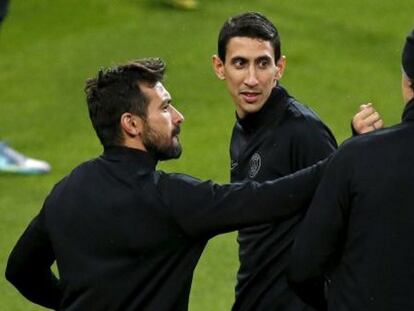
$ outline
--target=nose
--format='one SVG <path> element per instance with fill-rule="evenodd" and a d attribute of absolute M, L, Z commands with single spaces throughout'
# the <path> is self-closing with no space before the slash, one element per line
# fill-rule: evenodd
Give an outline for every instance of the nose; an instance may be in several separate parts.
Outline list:
<path fill-rule="evenodd" d="M 252 87 L 256 86 L 258 83 L 257 75 L 256 74 L 256 70 L 254 66 L 249 66 L 247 73 L 247 75 L 244 82 L 246 86 Z"/>
<path fill-rule="evenodd" d="M 183 114 L 174 107 L 172 107 L 173 111 L 173 122 L 176 124 L 182 124 L 180 123 L 184 122 L 184 118 Z"/>

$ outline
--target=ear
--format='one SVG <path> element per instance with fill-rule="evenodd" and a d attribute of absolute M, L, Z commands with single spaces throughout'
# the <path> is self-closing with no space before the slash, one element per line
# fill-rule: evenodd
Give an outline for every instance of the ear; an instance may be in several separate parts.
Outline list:
<path fill-rule="evenodd" d="M 122 129 L 125 136 L 130 137 L 135 137 L 141 134 L 143 126 L 143 120 L 139 117 L 128 112 L 121 114 L 120 122 L 121 128 Z"/>
<path fill-rule="evenodd" d="M 213 68 L 215 72 L 217 77 L 221 80 L 225 80 L 224 68 L 224 64 L 218 55 L 213 55 L 212 60 Z"/>
<path fill-rule="evenodd" d="M 282 55 L 279 59 L 276 64 L 276 68 L 275 81 L 276 82 L 282 78 L 284 71 L 286 67 L 286 56 Z"/>
<path fill-rule="evenodd" d="M 411 84 L 412 84 L 411 79 L 410 80 L 403 70 L 402 75 L 402 93 L 403 99 L 405 104 L 409 102 L 413 97 L 414 99 L 414 90 Z"/>

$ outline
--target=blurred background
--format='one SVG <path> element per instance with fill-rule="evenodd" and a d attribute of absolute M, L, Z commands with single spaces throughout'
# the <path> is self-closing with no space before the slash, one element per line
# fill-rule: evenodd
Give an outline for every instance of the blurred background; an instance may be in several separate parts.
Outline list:
<path fill-rule="evenodd" d="M 168 66 L 165 84 L 172 94 L 175 106 L 182 111 L 186 118 L 181 137 L 185 152 L 180 160 L 161 164 L 160 168 L 166 171 L 178 171 L 224 183 L 229 180 L 229 166 L 228 145 L 235 114 L 233 105 L 223 82 L 217 80 L 211 67 L 211 57 L 216 51 L 216 43 L 219 29 L 227 17 L 246 11 L 259 11 L 271 19 L 279 30 L 282 42 L 282 51 L 287 57 L 287 68 L 281 83 L 297 98 L 314 109 L 332 130 L 340 143 L 350 135 L 350 120 L 360 104 L 372 101 L 389 126 L 399 121 L 403 107 L 400 91 L 400 53 L 405 36 L 414 25 L 411 0 L 351 0 L 347 1 L 309 0 L 200 0 L 196 10 L 182 10 L 166 6 L 158 0 L 11 0 L 9 13 L 0 30 L 0 140 L 6 140 L 16 149 L 33 157 L 48 161 L 52 167 L 51 173 L 40 176 L 21 176 L 10 174 L 0 174 L 0 264 L 3 276 L 7 257 L 12 247 L 32 217 L 36 215 L 52 186 L 78 164 L 100 154 L 102 149 L 89 122 L 83 91 L 85 79 L 95 74 L 98 69 L 134 58 L 158 56 L 166 60 Z M 236 234 L 228 234 L 214 239 L 210 242 L 196 270 L 190 301 L 190 311 L 229 310 L 232 303 L 236 269 L 238 264 Z M 0 276 L 0 310 L 15 311 L 45 310 L 28 302 Z"/>

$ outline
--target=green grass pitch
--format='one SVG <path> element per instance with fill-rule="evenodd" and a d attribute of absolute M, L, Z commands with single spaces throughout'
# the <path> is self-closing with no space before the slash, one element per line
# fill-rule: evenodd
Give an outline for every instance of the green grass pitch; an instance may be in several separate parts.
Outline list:
<path fill-rule="evenodd" d="M 101 149 L 88 119 L 83 91 L 84 81 L 101 67 L 140 57 L 160 56 L 168 62 L 166 84 L 172 94 L 174 103 L 185 115 L 182 137 L 184 152 L 181 160 L 162 164 L 161 169 L 168 171 L 178 171 L 223 182 L 229 179 L 228 143 L 234 118 L 234 110 L 224 84 L 216 79 L 211 68 L 211 56 L 215 53 L 218 30 L 227 17 L 245 11 L 260 11 L 274 21 L 281 33 L 283 54 L 287 55 L 288 65 L 281 83 L 296 97 L 313 108 L 331 128 L 340 143 L 350 135 L 350 118 L 362 102 L 373 101 L 389 126 L 398 122 L 403 108 L 400 92 L 400 53 L 405 35 L 413 25 L 412 4 L 409 0 L 352 0 L 346 1 L 308 0 L 201 0 L 197 11 L 181 11 L 167 8 L 155 0 L 11 0 L 10 14 L 3 24 L 0 35 L 0 139 L 6 139 L 17 149 L 31 156 L 49 161 L 54 168 L 51 174 L 38 177 L 0 175 L 0 267 L 3 275 L 8 254 L 15 242 L 30 220 L 39 210 L 45 197 L 53 185 L 76 165 L 99 154 Z M 213 239 L 209 244 L 196 271 L 190 299 L 190 311 L 229 310 L 233 299 L 233 290 L 238 261 L 235 234 L 229 234 Z M 2 277 L 0 281 L 0 310 L 13 311 L 44 310 L 28 302 Z"/>

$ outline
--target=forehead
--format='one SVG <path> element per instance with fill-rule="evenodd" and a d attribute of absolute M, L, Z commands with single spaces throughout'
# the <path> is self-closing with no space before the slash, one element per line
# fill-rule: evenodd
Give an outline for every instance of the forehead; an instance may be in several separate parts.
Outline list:
<path fill-rule="evenodd" d="M 164 100 L 168 100 L 172 98 L 171 97 L 169 93 L 161 82 L 157 82 L 154 86 L 154 89 L 157 94 L 160 98 Z"/>
<path fill-rule="evenodd" d="M 256 58 L 260 57 L 267 56 L 273 59 L 274 57 L 274 50 L 271 42 L 256 38 L 244 37 L 234 37 L 229 40 L 227 45 L 226 52 L 226 60 L 231 59 L 236 57 L 251 58 Z"/>
<path fill-rule="evenodd" d="M 161 82 L 157 82 L 156 84 L 152 85 L 151 85 L 144 83 L 140 83 L 140 87 L 142 91 L 147 97 L 150 101 L 151 102 L 155 101 L 158 102 L 162 102 L 171 100 L 171 97 L 169 93 Z"/>

